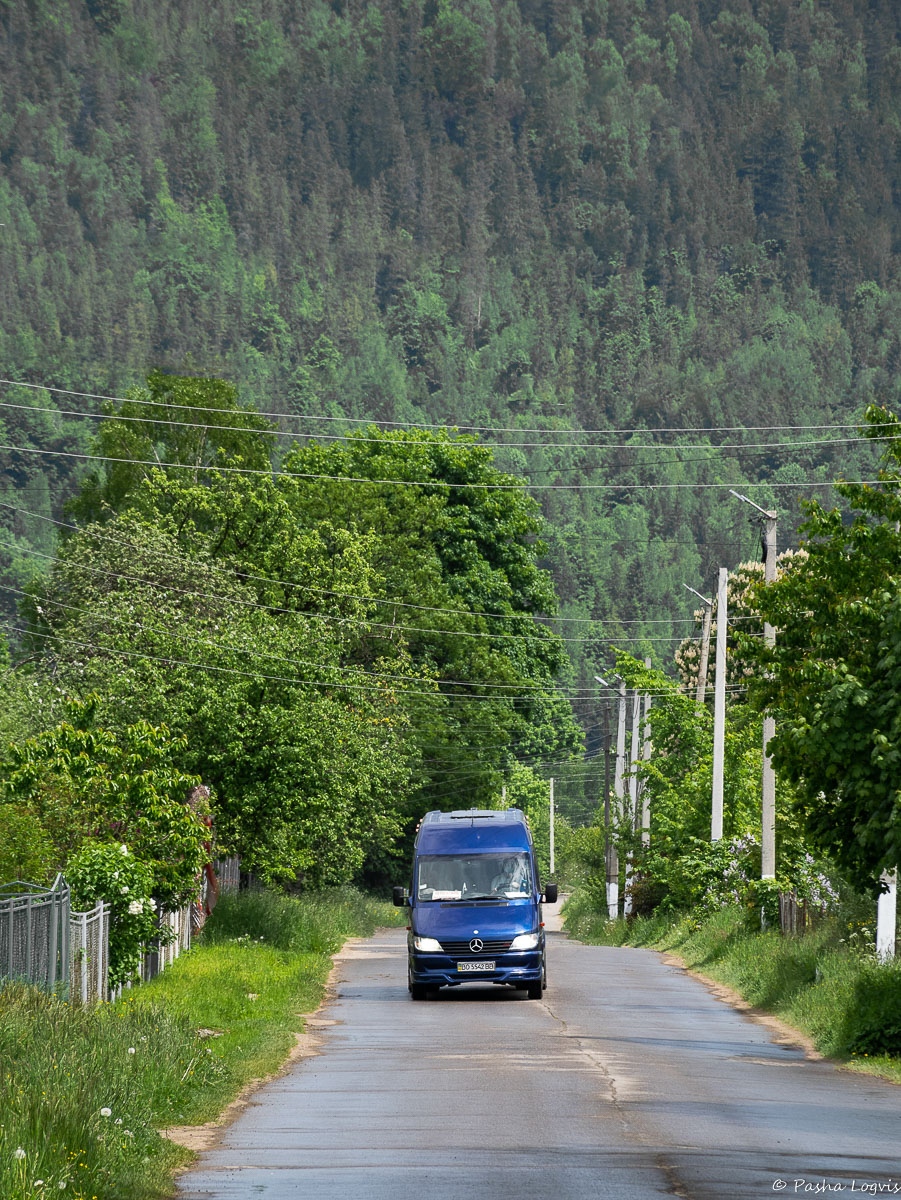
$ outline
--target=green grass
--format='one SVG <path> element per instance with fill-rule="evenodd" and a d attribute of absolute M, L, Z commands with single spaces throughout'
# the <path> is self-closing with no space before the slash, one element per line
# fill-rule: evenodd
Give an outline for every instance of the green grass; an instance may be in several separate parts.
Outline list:
<path fill-rule="evenodd" d="M 611 922 L 593 906 L 589 894 L 575 893 L 563 910 L 567 931 L 581 940 L 597 944 L 642 946 L 677 953 L 686 966 L 734 989 L 750 1004 L 781 1019 L 810 1038 L 818 1050 L 854 1069 L 879 1074 L 901 1084 L 901 963 L 878 964 L 870 953 L 853 948 L 855 922 L 840 917 L 803 936 L 784 936 L 774 931 L 750 930 L 746 911 L 731 907 L 708 916 L 663 914 Z"/>
<path fill-rule="evenodd" d="M 11 984 L 0 990 L 0 1196 L 7 1200 L 56 1195 L 82 1200 L 155 1200 L 171 1194 L 172 1171 L 189 1156 L 158 1133 L 169 1125 L 202 1123 L 216 1117 L 249 1081 L 269 1075 L 281 1065 L 303 1027 L 302 1014 L 312 1012 L 322 1000 L 333 953 L 348 936 L 370 934 L 377 925 L 397 923 L 397 910 L 348 889 L 326 896 L 288 898 L 259 892 L 223 897 L 199 943 L 150 984 L 131 990 L 117 1005 L 74 1006 L 23 985 Z"/>

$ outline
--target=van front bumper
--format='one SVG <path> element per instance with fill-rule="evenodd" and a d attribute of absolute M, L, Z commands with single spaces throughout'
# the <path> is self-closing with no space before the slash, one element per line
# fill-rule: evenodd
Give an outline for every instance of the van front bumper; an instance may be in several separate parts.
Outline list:
<path fill-rule="evenodd" d="M 522 986 L 544 979 L 543 949 L 518 952 L 504 952 L 480 956 L 480 958 L 456 956 L 438 952 L 409 952 L 408 959 L 410 984 L 429 988 L 458 985 L 465 982 L 503 984 Z M 493 962 L 493 968 L 482 968 L 481 964 L 487 961 Z"/>

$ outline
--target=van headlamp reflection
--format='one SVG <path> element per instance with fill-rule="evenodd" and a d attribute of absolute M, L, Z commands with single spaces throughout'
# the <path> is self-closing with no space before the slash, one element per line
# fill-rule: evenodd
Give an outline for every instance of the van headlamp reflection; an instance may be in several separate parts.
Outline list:
<path fill-rule="evenodd" d="M 413 948 L 418 951 L 425 952 L 442 952 L 442 947 L 439 941 L 433 938 L 427 937 L 413 936 Z"/>
<path fill-rule="evenodd" d="M 539 936 L 537 933 L 519 934 L 514 938 L 510 946 L 511 951 L 531 950 L 537 948 L 539 941 Z"/>

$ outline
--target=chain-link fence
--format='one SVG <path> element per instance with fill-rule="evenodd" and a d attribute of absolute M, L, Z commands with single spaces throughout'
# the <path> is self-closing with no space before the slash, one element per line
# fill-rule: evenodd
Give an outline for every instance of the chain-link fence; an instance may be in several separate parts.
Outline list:
<path fill-rule="evenodd" d="M 70 967 L 69 888 L 61 874 L 49 889 L 25 882 L 17 881 L 0 886 L 0 978 L 25 980 L 49 991 L 66 990 Z"/>
<path fill-rule="evenodd" d="M 111 995 L 108 989 L 110 910 L 101 901 L 91 912 L 72 913 L 69 888 L 61 874 L 50 889 L 19 881 L 0 886 L 0 979 L 20 979 L 50 991 L 58 991 L 85 1003 L 118 998 L 121 988 Z M 140 979 L 147 983 L 191 946 L 193 915 L 211 908 L 208 879 L 204 878 L 201 899 L 193 905 L 159 915 L 160 940 L 143 958 L 139 970 Z M 219 890 L 238 890 L 241 862 L 234 858 L 215 863 Z M 203 924 L 194 922 L 198 930 Z"/>
<path fill-rule="evenodd" d="M 108 999 L 109 949 L 109 921 L 110 915 L 108 907 L 102 901 L 90 912 L 70 913 L 70 957 L 69 996 L 86 1004 Z"/>

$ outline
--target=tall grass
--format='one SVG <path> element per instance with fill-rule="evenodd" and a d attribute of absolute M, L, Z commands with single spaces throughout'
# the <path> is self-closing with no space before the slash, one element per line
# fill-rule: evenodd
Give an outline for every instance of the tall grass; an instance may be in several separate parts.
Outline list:
<path fill-rule="evenodd" d="M 378 923 L 394 923 L 396 910 L 349 890 L 326 896 L 288 898 L 260 892 L 223 897 L 200 942 L 152 983 L 132 990 L 118 1004 L 87 1007 L 70 1004 L 21 984 L 9 984 L 0 991 L 0 1196 L 5 1200 L 58 1196 L 84 1200 L 155 1200 L 171 1194 L 172 1169 L 188 1155 L 158 1133 L 168 1125 L 196 1123 L 214 1118 L 249 1080 L 270 1074 L 284 1060 L 303 1024 L 300 1014 L 314 1010 L 321 1001 L 332 954 L 348 935 L 370 933 Z"/>
<path fill-rule="evenodd" d="M 750 929 L 747 911 L 737 905 L 700 918 L 697 914 L 660 914 L 610 922 L 590 892 L 576 893 L 567 903 L 564 914 L 567 931 L 582 941 L 604 944 L 641 946 L 676 952 L 686 965 L 734 989 L 750 1004 L 778 1016 L 810 1037 L 819 1051 L 861 1069 L 872 1070 L 901 1082 L 901 962 L 878 963 L 871 944 L 859 937 L 859 913 L 845 911 L 804 936 L 784 936 L 775 930 Z"/>

